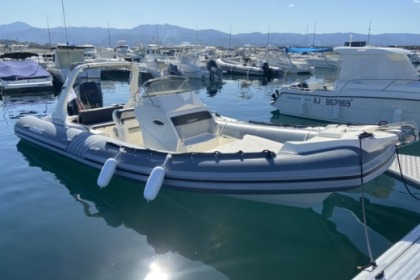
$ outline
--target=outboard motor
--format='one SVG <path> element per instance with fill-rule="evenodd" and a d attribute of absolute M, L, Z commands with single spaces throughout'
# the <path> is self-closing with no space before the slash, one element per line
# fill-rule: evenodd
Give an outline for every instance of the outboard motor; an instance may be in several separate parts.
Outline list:
<path fill-rule="evenodd" d="M 268 66 L 268 62 L 264 62 L 261 68 L 262 68 L 264 72 L 263 77 L 267 79 L 268 80 L 272 80 L 274 77 L 274 73 L 273 69 L 270 68 L 270 66 Z"/>
<path fill-rule="evenodd" d="M 84 82 L 80 84 L 78 88 L 80 100 L 84 107 L 85 108 L 89 109 L 94 108 L 98 108 L 103 107 L 103 99 L 102 92 L 100 86 L 96 82 L 88 81 L 89 82 Z"/>
<path fill-rule="evenodd" d="M 218 67 L 217 62 L 216 64 L 215 60 L 211 59 L 206 63 L 206 67 L 207 69 L 210 73 L 210 77 L 211 81 L 214 81 L 215 76 L 219 77 L 218 78 L 218 80 L 221 80 L 222 73 L 223 71 L 222 69 Z"/>
<path fill-rule="evenodd" d="M 172 75 L 181 76 L 181 72 L 179 70 L 177 66 L 171 63 L 169 63 L 168 67 L 168 71 L 169 75 Z"/>
<path fill-rule="evenodd" d="M 206 63 L 206 67 L 208 71 L 214 72 L 217 71 L 218 67 L 217 63 L 212 59 L 210 60 Z"/>
<path fill-rule="evenodd" d="M 275 91 L 271 96 L 271 102 L 274 102 L 279 96 L 279 92 L 277 88 Z"/>

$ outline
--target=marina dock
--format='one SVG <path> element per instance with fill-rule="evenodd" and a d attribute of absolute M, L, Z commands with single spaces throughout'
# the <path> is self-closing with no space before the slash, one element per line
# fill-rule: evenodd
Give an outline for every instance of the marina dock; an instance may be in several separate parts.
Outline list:
<path fill-rule="evenodd" d="M 418 156 L 407 155 L 403 154 L 399 154 L 397 159 L 396 158 L 391 166 L 385 173 L 394 178 L 406 183 L 411 186 L 420 189 L 420 157 Z M 402 177 L 401 175 L 402 172 Z"/>
<path fill-rule="evenodd" d="M 420 280 L 420 224 L 419 224 L 398 242 L 396 243 L 379 257 L 375 261 L 376 266 L 372 265 L 366 268 L 357 275 L 353 280 L 396 279 Z M 399 154 L 391 166 L 386 173 L 390 176 L 407 184 L 412 187 L 420 189 L 420 157 L 411 155 Z"/>
<path fill-rule="evenodd" d="M 384 253 L 375 261 L 377 267 L 370 266 L 358 274 L 353 280 L 387 279 L 388 280 L 393 279 L 398 280 L 403 279 L 412 280 L 416 280 L 420 279 L 420 224 Z"/>

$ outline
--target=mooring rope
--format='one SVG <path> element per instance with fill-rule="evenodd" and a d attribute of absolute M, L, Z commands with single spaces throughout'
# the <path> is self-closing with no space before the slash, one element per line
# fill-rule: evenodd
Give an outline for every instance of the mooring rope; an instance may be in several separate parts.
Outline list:
<path fill-rule="evenodd" d="M 372 265 L 375 269 L 377 266 L 373 258 L 372 250 L 371 249 L 367 223 L 365 209 L 365 191 L 364 182 L 363 175 L 364 177 L 363 168 L 363 156 L 362 143 L 362 139 L 365 138 L 371 137 L 374 135 L 371 133 L 363 132 L 358 136 L 359 140 L 359 155 L 360 167 L 361 181 L 362 191 L 361 195 L 362 205 L 362 216 L 363 220 L 364 230 L 366 241 L 370 261 L 369 265 L 363 266 L 358 266 L 358 269 L 363 269 Z"/>

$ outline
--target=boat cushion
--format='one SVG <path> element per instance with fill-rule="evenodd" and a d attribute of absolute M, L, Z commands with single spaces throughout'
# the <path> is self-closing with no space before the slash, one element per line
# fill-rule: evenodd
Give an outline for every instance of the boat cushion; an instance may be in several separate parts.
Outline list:
<path fill-rule="evenodd" d="M 215 134 L 217 131 L 217 125 L 208 111 L 201 111 L 197 112 L 186 114 L 170 118 L 177 131 L 180 139 L 182 142 L 187 139 L 193 137 L 203 134 Z"/>
<path fill-rule="evenodd" d="M 117 135 L 122 141 L 126 141 L 132 143 L 138 143 L 141 139 L 140 127 L 139 123 L 136 118 L 134 112 L 134 108 L 124 108 L 118 109 L 113 111 L 112 118 L 115 123 L 115 126 L 117 131 Z"/>
<path fill-rule="evenodd" d="M 260 152 L 266 150 L 273 151 L 271 152 L 277 153 L 280 149 L 282 147 L 282 143 L 274 141 L 268 139 L 253 135 L 246 134 L 242 139 L 223 145 L 210 151 L 217 151 L 223 153 L 235 153 L 240 151 L 245 152 Z"/>
<path fill-rule="evenodd" d="M 85 125 L 98 124 L 96 123 L 111 122 L 112 120 L 112 114 L 114 110 L 122 108 L 122 106 L 120 105 L 113 105 L 113 106 L 84 110 L 80 110 L 78 117 L 78 122 Z"/>

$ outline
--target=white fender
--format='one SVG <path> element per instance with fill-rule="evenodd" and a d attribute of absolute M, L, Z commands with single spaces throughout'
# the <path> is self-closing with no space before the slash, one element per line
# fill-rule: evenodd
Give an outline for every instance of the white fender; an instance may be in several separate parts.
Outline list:
<path fill-rule="evenodd" d="M 97 185 L 102 188 L 106 187 L 109 183 L 114 173 L 118 163 L 117 162 L 114 158 L 108 158 L 101 169 L 100 173 L 97 180 Z"/>
<path fill-rule="evenodd" d="M 162 185 L 165 175 L 165 169 L 160 166 L 156 166 L 152 171 L 146 183 L 146 185 L 144 191 L 144 198 L 148 201 L 154 200 L 158 194 Z"/>

